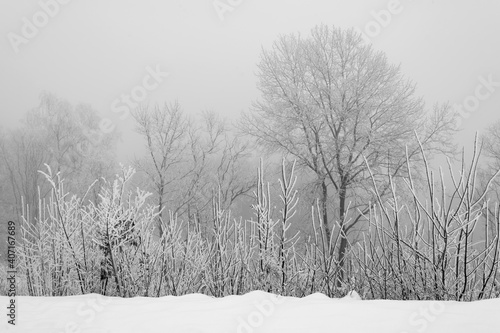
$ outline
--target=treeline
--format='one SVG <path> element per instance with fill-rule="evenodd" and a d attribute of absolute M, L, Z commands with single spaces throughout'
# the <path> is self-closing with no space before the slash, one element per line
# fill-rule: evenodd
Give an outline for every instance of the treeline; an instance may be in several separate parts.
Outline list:
<path fill-rule="evenodd" d="M 372 298 L 395 298 L 478 299 L 498 294 L 498 182 L 494 179 L 500 166 L 498 123 L 477 140 L 470 165 L 449 162 L 449 176 L 429 165 L 432 156 L 454 158 L 459 155 L 453 141 L 457 122 L 456 115 L 447 103 L 427 108 L 421 97 L 415 95 L 415 84 L 405 77 L 398 66 L 391 65 L 384 54 L 367 45 L 355 31 L 318 25 L 307 38 L 293 34 L 280 37 L 270 49 L 262 51 L 257 74 L 261 98 L 233 125 L 213 112 L 203 112 L 197 119 L 186 116 L 178 103 L 151 106 L 142 105 L 131 113 L 145 148 L 143 156 L 129 162 L 135 173 L 116 164 L 117 133 L 101 131 L 98 114 L 86 105 L 74 106 L 49 94 L 42 94 L 40 106 L 29 112 L 21 129 L 3 132 L 0 139 L 2 191 L 0 197 L 4 217 L 22 222 L 26 293 L 59 295 L 107 291 L 101 284 L 104 279 L 111 292 L 122 296 L 175 294 L 202 292 L 218 296 L 258 289 L 299 296 L 318 291 L 334 296 L 353 288 Z M 257 161 L 263 156 L 266 168 Z"/>
<path fill-rule="evenodd" d="M 52 188 L 50 202 L 43 206 L 39 219 L 34 223 L 25 217 L 22 235 L 24 241 L 19 253 L 20 282 L 18 286 L 21 293 L 36 296 L 58 296 L 91 293 L 105 293 L 122 297 L 180 295 L 191 293 L 203 293 L 214 296 L 238 295 L 254 290 L 262 290 L 278 294 L 301 297 L 318 291 L 332 297 L 344 296 L 349 290 L 357 290 L 364 298 L 393 299 L 475 300 L 499 296 L 500 213 L 497 204 L 490 203 L 484 190 L 476 192 L 477 154 L 470 163 L 456 174 L 451 198 L 443 194 L 444 182 L 436 184 L 429 181 L 421 194 L 409 173 L 405 189 L 395 185 L 390 188 L 390 201 L 382 198 L 374 180 L 374 189 L 377 199 L 366 216 L 367 230 L 360 239 L 351 241 L 341 266 L 334 253 L 339 245 L 339 234 L 327 237 L 319 203 L 311 208 L 313 236 L 300 242 L 298 234 L 290 232 L 291 224 L 300 222 L 294 219 L 299 199 L 296 184 L 295 163 L 283 163 L 279 180 L 280 194 L 271 198 L 269 184 L 260 167 L 253 202 L 253 217 L 249 219 L 235 218 L 221 204 L 222 194 L 216 192 L 211 205 L 212 213 L 208 232 L 200 230 L 199 225 L 187 225 L 170 211 L 163 223 L 162 235 L 154 236 L 158 217 L 157 206 L 145 204 L 150 193 L 140 190 L 125 190 L 134 175 L 134 169 L 123 169 L 114 181 L 104 183 L 99 205 L 64 191 L 64 180 L 49 169 L 43 174 Z M 425 173 L 433 174 L 426 164 Z M 402 192 L 410 193 L 409 197 L 401 197 Z M 103 277 L 103 269 L 107 270 L 109 276 Z"/>

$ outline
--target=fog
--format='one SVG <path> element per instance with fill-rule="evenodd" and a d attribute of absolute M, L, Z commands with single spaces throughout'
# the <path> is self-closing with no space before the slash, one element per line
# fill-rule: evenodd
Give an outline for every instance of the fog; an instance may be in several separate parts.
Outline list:
<path fill-rule="evenodd" d="M 47 91 L 74 104 L 88 103 L 100 113 L 101 117 L 111 119 L 124 140 L 119 144 L 119 159 L 126 163 L 133 154 L 139 152 L 142 146 L 133 132 L 134 127 L 132 119 L 113 112 L 113 103 L 142 83 L 148 69 L 157 67 L 170 74 L 162 83 L 147 93 L 145 101 L 162 103 L 178 100 L 184 110 L 192 115 L 208 108 L 235 120 L 242 111 L 248 111 L 252 102 L 260 97 L 256 87 L 256 67 L 262 47 L 268 48 L 279 35 L 299 32 L 306 35 L 313 26 L 322 23 L 346 28 L 354 27 L 363 32 L 378 50 L 384 51 L 392 63 L 401 64 L 403 73 L 417 84 L 418 92 L 429 106 L 438 101 L 461 105 L 467 97 L 474 94 L 482 76 L 500 82 L 500 44 L 496 42 L 500 29 L 498 17 L 500 2 L 487 0 L 473 1 L 316 1 L 189 1 L 77 1 L 24 1 L 2 1 L 0 5 L 0 33 L 5 37 L 0 40 L 0 106 L 3 128 L 16 126 L 26 111 L 38 106 L 41 91 Z M 497 85 L 494 92 L 475 106 L 457 139 L 462 146 L 471 141 L 475 133 L 497 118 L 500 99 Z M 39 25 L 33 32 L 26 22 L 35 22 Z M 44 21 L 43 9 L 53 15 Z M 383 15 L 390 10 L 390 17 Z"/>

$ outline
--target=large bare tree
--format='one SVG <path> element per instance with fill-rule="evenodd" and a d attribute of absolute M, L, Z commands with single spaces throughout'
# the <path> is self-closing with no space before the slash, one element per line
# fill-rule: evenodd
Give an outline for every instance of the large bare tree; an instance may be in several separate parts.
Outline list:
<path fill-rule="evenodd" d="M 342 269 L 348 244 L 348 232 L 358 224 L 375 199 L 371 190 L 371 181 L 368 166 L 378 181 L 388 183 L 388 177 L 398 177 L 406 172 L 406 151 L 410 158 L 416 158 L 418 149 L 416 133 L 429 152 L 438 149 L 452 150 L 450 146 L 443 145 L 452 131 L 452 116 L 447 105 L 435 106 L 433 112 L 426 112 L 422 99 L 416 96 L 414 84 L 403 76 L 399 66 L 390 65 L 384 54 L 363 43 L 361 36 L 354 31 L 320 25 L 311 30 L 311 35 L 305 38 L 295 34 L 280 37 L 269 50 L 263 50 L 258 67 L 258 87 L 261 92 L 261 100 L 255 102 L 251 111 L 245 115 L 241 126 L 245 133 L 252 135 L 271 153 L 280 152 L 297 159 L 302 168 L 314 174 L 320 190 L 320 209 L 327 239 L 331 242 L 333 220 L 329 214 L 329 207 L 333 207 L 334 217 L 338 224 L 339 245 L 337 251 L 337 259 Z M 336 198 L 331 198 L 332 189 Z"/>

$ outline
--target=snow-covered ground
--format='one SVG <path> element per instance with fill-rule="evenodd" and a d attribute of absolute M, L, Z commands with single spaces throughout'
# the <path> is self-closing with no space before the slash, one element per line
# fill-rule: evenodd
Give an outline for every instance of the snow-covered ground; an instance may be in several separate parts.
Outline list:
<path fill-rule="evenodd" d="M 496 333 L 500 332 L 500 299 L 466 302 L 361 300 L 354 292 L 342 299 L 331 299 L 321 294 L 314 294 L 304 298 L 283 297 L 259 291 L 255 291 L 242 296 L 232 296 L 217 298 L 196 294 L 177 297 L 145 298 L 141 297 L 124 299 L 94 294 L 64 297 L 29 297 L 21 296 L 16 298 L 16 327 L 7 324 L 6 309 L 9 299 L 6 295 L 0 297 L 3 310 L 1 332 L 27 332 L 46 333 L 73 332 L 173 332 L 193 333 L 252 332 L 340 332 L 403 333 L 442 332 L 464 333 L 487 332 Z"/>

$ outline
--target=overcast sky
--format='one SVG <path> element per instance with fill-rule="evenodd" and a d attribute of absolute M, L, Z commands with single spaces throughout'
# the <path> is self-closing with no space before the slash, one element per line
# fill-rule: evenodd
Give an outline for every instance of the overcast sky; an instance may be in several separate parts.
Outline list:
<path fill-rule="evenodd" d="M 348 28 L 355 27 L 364 33 L 377 50 L 385 51 L 392 63 L 400 64 L 404 74 L 418 84 L 418 92 L 430 106 L 435 103 L 448 101 L 453 104 L 466 104 L 463 128 L 459 141 L 463 144 L 469 143 L 474 134 L 500 118 L 500 0 L 412 0 L 390 1 L 316 0 L 302 1 L 280 0 L 160 0 L 44 0 L 38 1 L 0 0 L 0 94 L 1 127 L 15 126 L 25 111 L 38 105 L 40 93 L 45 90 L 73 103 L 89 103 L 122 132 L 124 140 L 119 151 L 122 159 L 133 150 L 133 123 L 129 116 L 122 119 L 112 111 L 127 105 L 122 96 L 134 94 L 139 99 L 143 92 L 150 101 L 163 103 L 178 100 L 185 111 L 191 113 L 212 109 L 234 119 L 258 97 L 255 74 L 261 48 L 268 48 L 279 35 L 300 32 L 306 36 L 311 28 L 320 23 Z"/>

